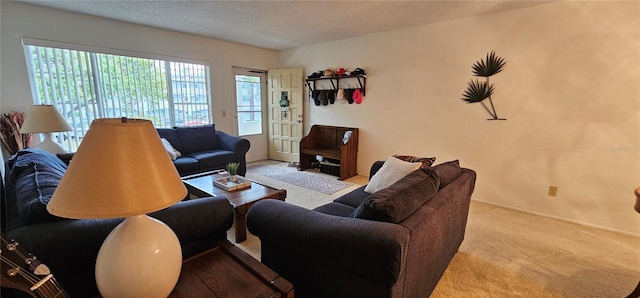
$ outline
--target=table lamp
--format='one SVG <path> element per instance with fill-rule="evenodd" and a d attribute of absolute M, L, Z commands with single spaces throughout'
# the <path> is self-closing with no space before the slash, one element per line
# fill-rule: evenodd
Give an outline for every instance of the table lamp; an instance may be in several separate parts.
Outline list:
<path fill-rule="evenodd" d="M 174 232 L 165 224 L 158 220 L 148 217 L 146 213 L 164 209 L 185 198 L 187 191 L 176 169 L 164 148 L 158 134 L 151 121 L 139 119 L 94 119 L 46 208 L 52 214 L 65 218 L 86 219 L 113 218 L 126 217 L 107 237 L 100 248 L 96 262 L 96 282 L 102 297 L 168 297 L 178 280 L 182 264 L 182 254 L 180 244 Z"/>
<path fill-rule="evenodd" d="M 72 128 L 59 112 L 55 106 L 51 105 L 32 105 L 27 114 L 24 122 L 19 132 L 24 134 L 31 133 L 43 133 L 45 136 L 45 140 L 39 144 L 36 148 L 42 149 L 50 152 L 54 154 L 67 152 L 66 148 L 52 140 L 51 135 L 52 132 L 72 131 Z"/>

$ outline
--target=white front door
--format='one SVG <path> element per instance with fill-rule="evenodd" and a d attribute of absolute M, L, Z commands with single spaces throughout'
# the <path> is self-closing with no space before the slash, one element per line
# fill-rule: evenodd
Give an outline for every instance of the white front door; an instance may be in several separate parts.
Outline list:
<path fill-rule="evenodd" d="M 299 162 L 299 145 L 303 132 L 303 69 L 297 68 L 295 69 L 287 69 L 269 70 L 268 73 L 269 102 L 268 106 L 269 114 L 269 159 L 291 162 Z"/>

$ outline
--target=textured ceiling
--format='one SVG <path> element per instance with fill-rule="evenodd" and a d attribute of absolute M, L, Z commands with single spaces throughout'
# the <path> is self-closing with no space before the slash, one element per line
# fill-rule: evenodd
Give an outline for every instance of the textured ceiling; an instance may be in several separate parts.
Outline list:
<path fill-rule="evenodd" d="M 545 3 L 550 1 L 370 1 L 163 1 L 75 0 L 71 1 L 51 0 L 18 0 L 24 2 L 139 24 L 198 35 L 273 50 L 281 50 L 354 37 L 372 33 L 387 31 L 462 18 L 527 7 Z"/>

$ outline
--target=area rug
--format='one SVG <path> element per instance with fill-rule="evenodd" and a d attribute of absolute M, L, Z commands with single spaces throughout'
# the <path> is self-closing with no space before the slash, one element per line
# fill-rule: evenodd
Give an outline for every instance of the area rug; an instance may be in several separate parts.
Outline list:
<path fill-rule="evenodd" d="M 352 183 L 341 181 L 334 178 L 326 177 L 322 175 L 304 171 L 298 171 L 296 167 L 289 167 L 280 165 L 259 164 L 255 165 L 249 165 L 247 169 L 249 171 L 253 174 L 260 175 L 282 181 L 291 184 L 330 195 L 353 185 Z"/>

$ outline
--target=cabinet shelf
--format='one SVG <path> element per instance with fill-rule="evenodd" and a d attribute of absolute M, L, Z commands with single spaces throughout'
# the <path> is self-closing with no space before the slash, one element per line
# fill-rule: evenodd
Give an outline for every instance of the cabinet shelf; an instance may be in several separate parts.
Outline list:
<path fill-rule="evenodd" d="M 304 79 L 310 91 L 310 93 L 316 90 L 316 81 L 329 81 L 332 86 L 332 90 L 337 91 L 340 87 L 340 80 L 355 79 L 358 85 L 357 88 L 359 88 L 363 96 L 367 95 L 366 94 L 366 75 L 360 75 L 341 76 L 337 76 L 316 78 L 312 78 Z"/>

